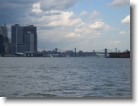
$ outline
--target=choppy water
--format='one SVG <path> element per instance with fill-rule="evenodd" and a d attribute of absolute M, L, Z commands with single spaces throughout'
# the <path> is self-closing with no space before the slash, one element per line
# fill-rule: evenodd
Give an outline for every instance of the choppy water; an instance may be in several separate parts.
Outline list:
<path fill-rule="evenodd" d="M 0 96 L 9 97 L 129 97 L 131 96 L 130 75 L 130 59 L 121 59 L 101 58 L 90 57 L 64 58 L 40 58 L 10 57 L 3 57 L 5 58 L 0 57 Z"/>

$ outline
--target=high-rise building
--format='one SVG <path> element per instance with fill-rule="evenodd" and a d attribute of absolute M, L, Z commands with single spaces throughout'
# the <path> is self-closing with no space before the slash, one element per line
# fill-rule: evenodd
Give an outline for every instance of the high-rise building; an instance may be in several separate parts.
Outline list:
<path fill-rule="evenodd" d="M 1 48 L 0 46 L 1 51 L 3 54 L 3 56 L 6 52 L 7 53 L 6 51 L 9 49 L 7 49 L 9 38 L 8 40 L 8 36 L 7 27 L 5 23 L 4 25 L 0 25 L 0 44 Z"/>
<path fill-rule="evenodd" d="M 4 25 L 0 25 L 1 32 L 0 30 L 0 32 L 3 36 L 4 37 L 6 38 L 8 34 L 7 29 L 7 27 L 5 23 Z"/>
<path fill-rule="evenodd" d="M 11 27 L 11 40 L 12 46 L 11 53 L 14 54 L 17 52 L 17 28 L 20 26 L 17 24 L 13 25 Z"/>
<path fill-rule="evenodd" d="M 34 45 L 35 47 L 34 42 L 34 34 L 32 32 L 28 31 L 27 31 L 25 35 L 27 38 L 27 47 L 26 45 L 27 49 L 27 52 L 32 52 L 30 53 L 34 52 L 33 53 L 35 52 Z"/>
<path fill-rule="evenodd" d="M 36 53 L 37 51 L 37 28 L 33 25 L 29 25 L 31 26 L 25 26 L 24 29 L 23 34 L 24 32 L 24 37 L 25 37 L 24 41 L 26 44 L 26 48 L 27 52 L 31 52 Z"/>
<path fill-rule="evenodd" d="M 23 53 L 24 53 L 24 52 L 26 49 L 25 50 L 26 46 L 24 42 L 23 28 L 25 27 L 22 26 L 18 26 L 16 30 L 16 41 L 17 39 L 16 44 L 16 52 Z"/>
<path fill-rule="evenodd" d="M 12 46 L 12 54 L 21 53 L 27 53 L 25 52 L 32 53 L 36 53 L 37 51 L 37 36 L 36 27 L 32 25 L 28 26 L 21 26 L 17 24 L 16 24 L 12 26 L 11 29 Z"/>
<path fill-rule="evenodd" d="M 2 34 L 2 30 L 0 26 L 0 55 L 3 56 L 4 54 L 4 47 L 3 38 L 4 38 Z"/>

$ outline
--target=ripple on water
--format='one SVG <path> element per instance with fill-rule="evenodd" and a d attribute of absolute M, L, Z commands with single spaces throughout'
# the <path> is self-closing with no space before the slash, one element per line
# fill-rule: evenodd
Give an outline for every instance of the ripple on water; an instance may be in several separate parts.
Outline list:
<path fill-rule="evenodd" d="M 69 96 L 76 97 L 129 97 L 131 93 L 130 88 L 131 88 L 130 83 L 130 59 L 117 59 L 95 58 L 86 58 L 88 57 L 82 58 L 78 57 L 78 58 L 27 58 L 10 58 L 6 57 L 8 58 L 1 58 L 0 61 L 0 90 L 1 94 L 0 95 L 7 96 L 16 96 L 21 97 L 19 96 L 28 97 L 71 97 Z"/>
<path fill-rule="evenodd" d="M 57 95 L 51 94 L 39 93 L 29 93 L 31 94 L 27 94 L 21 95 L 24 97 L 57 97 Z"/>

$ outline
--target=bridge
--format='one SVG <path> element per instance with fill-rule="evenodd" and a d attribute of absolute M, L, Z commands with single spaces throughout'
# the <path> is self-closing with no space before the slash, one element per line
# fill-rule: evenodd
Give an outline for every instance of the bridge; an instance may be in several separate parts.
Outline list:
<path fill-rule="evenodd" d="M 64 50 L 57 48 L 56 47 L 53 51 L 55 52 L 53 53 L 65 53 L 65 55 L 68 55 L 70 52 L 70 55 L 75 56 L 73 57 L 79 56 L 79 52 L 80 54 L 82 53 L 86 54 L 85 53 L 89 55 L 89 54 L 92 55 L 93 55 L 93 54 L 97 56 L 102 55 L 104 55 L 104 57 L 108 57 L 109 53 L 113 52 L 117 52 L 117 48 L 110 50 L 106 48 L 105 49 L 97 50 L 98 51 L 93 50 L 92 52 L 84 52 L 81 50 L 77 48 L 76 48 L 69 50 Z M 77 53 L 77 51 L 78 51 L 78 52 Z"/>
<path fill-rule="evenodd" d="M 109 49 L 106 48 L 101 50 L 96 51 L 96 53 L 97 55 L 102 54 L 105 56 L 103 57 L 108 57 L 109 53 L 115 52 L 119 52 L 117 50 L 117 48 L 109 50 Z"/>

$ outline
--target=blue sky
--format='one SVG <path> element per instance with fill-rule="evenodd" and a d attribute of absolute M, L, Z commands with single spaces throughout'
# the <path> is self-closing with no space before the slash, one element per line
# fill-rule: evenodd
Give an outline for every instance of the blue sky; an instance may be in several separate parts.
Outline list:
<path fill-rule="evenodd" d="M 76 47 L 79 50 L 90 51 L 97 50 L 101 50 L 107 48 L 111 50 L 117 48 L 121 51 L 128 49 L 130 50 L 130 7 L 129 0 L 19 0 L 1 0 L 0 4 L 0 24 L 7 23 L 9 31 L 9 37 L 10 35 L 10 26 L 13 24 L 18 23 L 22 25 L 33 24 L 37 26 L 38 38 L 38 46 L 39 50 L 48 50 L 52 49 L 57 48 L 64 50 L 72 50 Z"/>

